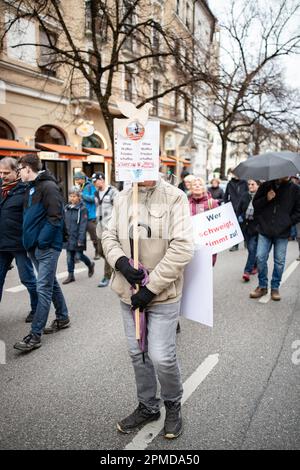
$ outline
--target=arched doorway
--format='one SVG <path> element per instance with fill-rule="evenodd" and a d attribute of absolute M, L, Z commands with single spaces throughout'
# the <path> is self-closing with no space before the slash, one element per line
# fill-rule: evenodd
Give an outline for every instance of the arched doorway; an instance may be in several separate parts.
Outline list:
<path fill-rule="evenodd" d="M 47 159 L 47 158 L 42 160 L 43 169 L 46 169 L 55 176 L 64 194 L 65 200 L 67 200 L 68 185 L 68 181 L 67 177 L 68 173 L 68 161 L 59 160 L 59 158 Z M 66 139 L 64 133 L 58 128 L 54 126 L 49 125 L 46 125 L 39 127 L 35 134 L 35 142 L 38 143 L 43 144 L 66 145 Z"/>
<path fill-rule="evenodd" d="M 103 140 L 98 134 L 95 133 L 90 136 L 82 138 L 82 148 L 89 148 L 94 149 L 92 148 L 101 149 L 105 149 L 105 144 Z M 83 167 L 82 165 L 83 170 L 88 177 L 91 177 L 93 173 L 101 171 L 101 172 L 105 172 L 105 167 L 104 163 L 88 162 L 83 162 Z"/>
<path fill-rule="evenodd" d="M 12 128 L 7 122 L 0 118 L 0 139 L 14 140 L 15 138 L 14 132 Z"/>
<path fill-rule="evenodd" d="M 64 134 L 61 130 L 56 127 L 49 125 L 44 125 L 39 128 L 36 132 L 35 137 L 35 141 L 38 143 L 44 143 L 60 145 L 66 145 L 66 139 Z"/>

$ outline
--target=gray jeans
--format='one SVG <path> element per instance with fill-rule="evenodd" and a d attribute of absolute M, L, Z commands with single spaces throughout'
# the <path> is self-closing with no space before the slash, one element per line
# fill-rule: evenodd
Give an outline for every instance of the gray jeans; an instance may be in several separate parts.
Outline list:
<path fill-rule="evenodd" d="M 135 338 L 135 327 L 132 314 L 129 306 L 121 301 L 121 309 L 123 318 L 125 333 L 127 337 L 129 352 L 132 362 L 135 374 L 138 401 L 145 405 L 151 411 L 156 412 L 159 408 L 160 401 L 157 397 L 157 383 L 155 370 L 156 370 L 161 389 L 161 398 L 165 401 L 180 401 L 182 396 L 183 391 L 180 371 L 176 355 L 176 330 L 179 313 L 180 302 L 150 306 L 147 310 L 147 319 L 148 337 L 147 352 L 144 353 L 145 362 L 143 362 L 143 355 Z"/>

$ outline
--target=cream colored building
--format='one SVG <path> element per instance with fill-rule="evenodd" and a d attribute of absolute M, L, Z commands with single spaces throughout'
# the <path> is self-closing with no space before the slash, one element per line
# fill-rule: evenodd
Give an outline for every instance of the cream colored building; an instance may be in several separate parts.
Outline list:
<path fill-rule="evenodd" d="M 47 63 L 47 49 L 33 45 L 48 43 L 37 21 L 21 19 L 7 33 L 0 56 L 0 156 L 9 155 L 21 155 L 30 151 L 38 151 L 46 166 L 60 178 L 66 191 L 73 183 L 73 175 L 76 170 L 83 169 L 89 176 L 95 171 L 105 171 L 109 180 L 112 154 L 112 145 L 97 101 L 94 97 L 87 82 L 77 74 L 70 81 L 70 69 L 65 65 L 48 68 Z M 152 115 L 158 118 L 161 124 L 161 134 L 160 149 L 163 166 L 177 172 L 177 180 L 183 165 L 188 165 L 193 151 L 193 122 L 191 109 L 186 101 L 179 97 L 178 93 L 172 92 L 153 103 Z M 119 73 L 115 74 L 113 84 L 113 95 L 138 103 L 141 99 L 159 92 L 167 83 L 174 83 L 178 80 L 175 61 L 166 62 L 163 68 L 152 59 L 152 73 L 144 74 L 134 66 L 119 68 Z M 188 54 L 193 36 L 195 13 L 195 2 L 191 0 L 146 1 L 148 10 L 141 10 L 141 15 L 153 17 L 163 25 L 171 26 L 178 34 L 179 47 L 184 47 Z M 66 22 L 77 44 L 86 51 L 92 46 L 90 30 L 91 19 L 87 13 L 87 0 L 61 0 L 61 4 Z M 0 0 L 0 17 L 7 22 L 15 15 L 10 1 Z M 130 38 L 122 53 L 123 58 L 131 59 L 136 53 L 136 46 Z M 84 140 L 77 133 L 83 124 L 92 125 L 94 129 L 93 135 Z M 59 26 L 49 19 L 49 28 L 50 34 L 56 35 L 59 42 L 62 35 Z M 103 47 L 103 61 L 111 53 L 109 40 Z M 16 47 L 20 43 L 33 44 Z M 161 47 L 157 39 L 157 48 Z M 198 0 L 199 4 L 207 2 Z M 203 11 L 207 14 L 207 7 Z"/>

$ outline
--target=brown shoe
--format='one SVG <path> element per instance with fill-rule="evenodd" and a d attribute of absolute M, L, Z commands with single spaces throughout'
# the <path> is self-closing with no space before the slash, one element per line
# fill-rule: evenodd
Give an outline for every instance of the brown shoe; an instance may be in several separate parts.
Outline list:
<path fill-rule="evenodd" d="M 271 292 L 271 299 L 275 301 L 280 301 L 281 299 L 281 295 L 280 297 L 279 290 L 277 289 L 272 289 Z"/>
<path fill-rule="evenodd" d="M 260 298 L 268 293 L 268 289 L 267 288 L 263 288 L 257 287 L 255 290 L 250 293 L 250 298 L 255 298 L 253 299 Z"/>

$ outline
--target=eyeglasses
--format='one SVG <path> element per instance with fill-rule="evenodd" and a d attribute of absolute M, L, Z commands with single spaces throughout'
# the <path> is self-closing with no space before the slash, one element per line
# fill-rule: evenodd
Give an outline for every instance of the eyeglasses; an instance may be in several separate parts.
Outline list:
<path fill-rule="evenodd" d="M 19 166 L 18 169 L 18 171 L 20 171 L 25 168 L 27 167 L 24 166 Z"/>

